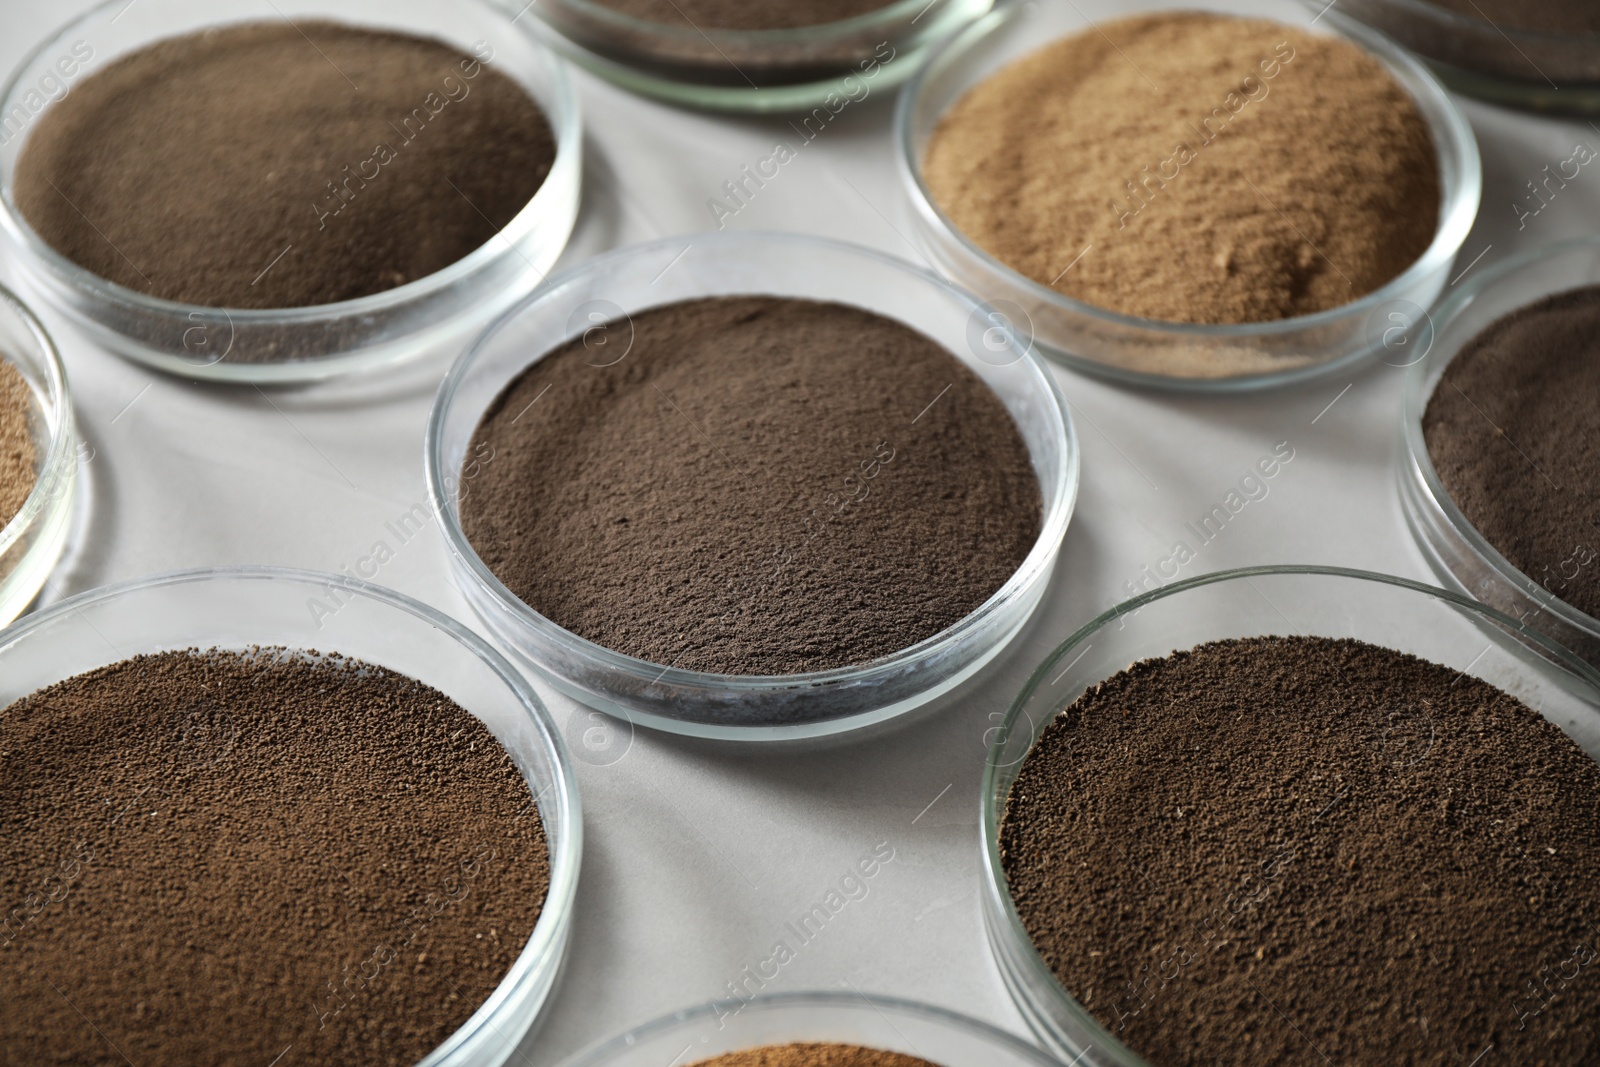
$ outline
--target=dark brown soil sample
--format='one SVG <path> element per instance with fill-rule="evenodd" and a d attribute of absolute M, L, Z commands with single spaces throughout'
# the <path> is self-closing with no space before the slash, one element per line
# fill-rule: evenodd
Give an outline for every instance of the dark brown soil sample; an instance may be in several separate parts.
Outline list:
<path fill-rule="evenodd" d="M 1600 286 L 1553 295 L 1496 321 L 1468 343 L 1450 362 L 1429 400 L 1423 418 L 1423 431 L 1430 459 L 1449 495 L 1478 532 L 1519 570 L 1555 596 L 1591 616 L 1600 616 L 1600 387 Z"/>
<path fill-rule="evenodd" d="M 1519 701 L 1470 675 L 1350 639 L 1269 637 L 1216 643 L 1138 664 L 1089 690 L 1043 731 L 1011 789 L 1000 835 L 1004 870 L 1023 924 L 1057 978 L 1106 1028 L 1156 1067 L 1183 1065 L 1467 1065 L 1491 1048 L 1483 1063 L 1558 1065 L 1600 1061 L 1600 767 L 1557 728 Z"/>
<path fill-rule="evenodd" d="M 982 605 L 1021 565 L 1041 530 L 1041 495 L 1026 446 L 999 397 L 940 345 L 895 321 L 842 305 L 762 297 L 697 300 L 655 308 L 592 330 L 532 365 L 489 406 L 471 448 L 479 463 L 461 514 L 464 532 L 483 561 L 515 595 L 556 624 L 608 648 L 666 666 L 736 674 L 782 674 L 862 664 L 935 635 Z"/>
<path fill-rule="evenodd" d="M 1600 6 L 1592 0 L 1430 0 L 1436 5 L 1452 12 L 1511 28 L 1562 34 L 1600 33 Z"/>
<path fill-rule="evenodd" d="M 503 978 L 530 936 L 548 887 L 548 848 L 527 785 L 504 749 L 478 720 L 432 688 L 389 671 L 349 660 L 264 649 L 253 654 L 176 652 L 135 658 L 60 682 L 0 710 L 0 1062 L 9 1064 L 412 1065 L 464 1023 Z"/>
<path fill-rule="evenodd" d="M 93 273 L 140 292 L 187 303 L 238 308 L 277 308 L 325 304 L 379 293 L 439 271 L 484 245 L 527 204 L 549 173 L 556 152 L 552 131 L 541 109 L 515 81 L 492 69 L 491 48 L 471 57 L 435 41 L 320 22 L 242 24 L 166 40 L 119 59 L 81 82 L 41 116 L 19 159 L 15 195 L 22 215 L 51 247 Z"/>
<path fill-rule="evenodd" d="M 906 1055 L 843 1044 L 792 1043 L 783 1045 L 765 1046 L 722 1055 L 695 1063 L 692 1067 L 937 1067 L 927 1061 Z"/>
<path fill-rule="evenodd" d="M 858 17 L 893 5 L 897 0 L 799 0 L 790 3 L 752 2 L 748 0 L 595 0 L 599 5 L 646 21 L 687 28 L 734 30 L 783 30 L 814 26 Z"/>

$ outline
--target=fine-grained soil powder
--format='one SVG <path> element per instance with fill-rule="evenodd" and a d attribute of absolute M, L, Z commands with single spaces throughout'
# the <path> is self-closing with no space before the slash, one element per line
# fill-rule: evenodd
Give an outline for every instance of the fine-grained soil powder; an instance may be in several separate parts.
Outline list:
<path fill-rule="evenodd" d="M 902 1054 L 842 1044 L 792 1043 L 783 1045 L 764 1046 L 722 1055 L 694 1063 L 691 1067 L 938 1067 L 924 1060 Z"/>
<path fill-rule="evenodd" d="M 646 21 L 701 29 L 750 30 L 781 30 L 812 26 L 858 17 L 890 6 L 896 0 L 797 0 L 785 3 L 743 0 L 596 0 L 600 5 Z"/>
<path fill-rule="evenodd" d="M 177 652 L 137 657 L 62 681 L 0 710 L 0 1062 L 19 1064 L 397 1065 L 413 1065 L 464 1023 L 503 978 L 531 934 L 548 887 L 548 847 L 528 787 L 504 749 L 479 721 L 440 693 L 412 679 L 357 661 L 270 649 L 253 652 Z"/>
<path fill-rule="evenodd" d="M 1433 141 L 1415 102 L 1378 61 L 1346 41 L 1271 22 L 1192 12 L 1167 12 L 1109 22 L 1058 41 L 1007 66 L 970 90 L 941 120 L 926 150 L 925 179 L 933 200 L 960 230 L 990 254 L 1027 277 L 1091 305 L 1147 319 L 1216 324 L 1280 320 L 1344 305 L 1392 281 L 1424 253 L 1436 233 L 1441 193 Z"/>
<path fill-rule="evenodd" d="M 785 674 L 863 663 L 931 637 L 981 606 L 1021 565 L 1041 530 L 1041 493 L 1024 441 L 998 396 L 943 347 L 896 321 L 843 305 L 765 297 L 728 297 L 663 305 L 589 330 L 530 366 L 489 406 L 475 434 L 460 517 L 465 535 L 488 567 L 514 594 L 551 621 L 602 646 L 659 664 L 733 674 Z"/>
<path fill-rule="evenodd" d="M 1507 560 L 1553 595 L 1592 616 L 1600 616 L 1600 378 L 1600 287 L 1587 287 L 1553 295 L 1503 317 L 1474 337 L 1449 363 L 1428 402 L 1422 422 L 1429 457 L 1449 495 L 1471 523 Z"/>
<path fill-rule="evenodd" d="M 371 295 L 438 272 L 488 242 L 527 204 L 549 173 L 556 152 L 551 127 L 539 107 L 516 82 L 492 68 L 492 45 L 469 57 L 437 41 L 316 21 L 239 24 L 163 41 L 116 60 L 83 79 L 39 117 L 18 161 L 16 195 L 21 214 L 52 248 L 94 274 L 143 293 L 187 303 L 238 308 L 277 308 L 316 305 Z"/>
<path fill-rule="evenodd" d="M 15 366 L 0 357 L 0 527 L 4 527 L 21 509 L 36 484 L 36 454 L 29 422 L 35 402 L 31 388 Z"/>
<path fill-rule="evenodd" d="M 1001 832 L 1002 866 L 1023 925 L 1057 979 L 1115 1036 L 1154 1065 L 1468 1065 L 1492 1047 L 1484 1063 L 1570 1065 L 1600 1060 L 1600 767 L 1557 728 L 1518 700 L 1469 675 L 1363 642 L 1312 637 L 1269 637 L 1218 642 L 1135 665 L 1089 690 L 1043 731 L 1010 791 Z"/>

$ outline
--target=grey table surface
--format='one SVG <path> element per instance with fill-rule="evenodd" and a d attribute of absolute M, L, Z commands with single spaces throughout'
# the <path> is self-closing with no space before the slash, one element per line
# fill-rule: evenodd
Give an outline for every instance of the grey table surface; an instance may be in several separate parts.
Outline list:
<path fill-rule="evenodd" d="M 1402 371 L 1376 364 L 1297 388 L 1229 399 L 1130 391 L 1052 367 L 1076 419 L 1082 446 L 1082 488 L 1053 583 L 1031 629 L 973 684 L 896 725 L 799 751 L 691 741 L 640 731 L 586 760 L 581 733 L 592 724 L 582 707 L 534 682 L 575 748 L 587 839 L 567 970 L 518 1062 L 544 1065 L 657 1016 L 720 996 L 867 851 L 887 843 L 896 858 L 767 985 L 770 991 L 851 988 L 924 1000 L 1021 1032 L 984 938 L 979 907 L 979 788 L 986 734 L 1035 664 L 1074 629 L 1125 597 L 1127 583 L 1164 556 L 1186 521 L 1206 512 L 1277 442 L 1290 442 L 1296 458 L 1185 570 L 1186 574 L 1259 563 L 1329 563 L 1431 579 L 1405 526 L 1393 481 Z M 381 378 L 271 391 L 202 385 L 154 374 L 99 349 L 57 316 L 40 311 L 66 359 L 89 459 L 90 511 L 46 599 L 179 567 L 255 563 L 335 570 L 366 555 L 388 521 L 424 501 L 423 428 L 438 382 L 457 353 L 443 350 Z M 720 117 L 654 104 L 575 70 L 586 132 L 582 207 L 563 265 L 633 242 L 715 228 L 705 201 L 785 134 L 781 120 Z M 847 109 L 727 226 L 824 234 L 920 261 L 891 145 L 892 93 L 882 91 Z M 1484 206 L 1454 270 L 1481 270 L 1527 246 L 1600 231 L 1600 179 L 1589 169 L 1519 231 L 1524 183 L 1583 143 L 1600 149 L 1600 129 L 1461 101 L 1479 139 L 1485 166 Z M 375 579 L 471 622 L 470 610 L 448 580 L 443 539 L 435 527 L 398 549 Z M 0 70 L 88 3 L 3 0 L 0 4 Z M 17 287 L 17 264 L 0 257 L 0 282 Z"/>

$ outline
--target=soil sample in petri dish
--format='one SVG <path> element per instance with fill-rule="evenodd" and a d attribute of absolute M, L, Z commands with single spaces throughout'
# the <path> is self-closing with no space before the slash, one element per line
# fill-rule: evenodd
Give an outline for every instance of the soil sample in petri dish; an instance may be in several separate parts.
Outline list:
<path fill-rule="evenodd" d="M 1554 34 L 1600 34 L 1600 8 L 1589 0 L 1430 0 L 1438 6 L 1460 15 L 1477 19 L 1490 24 Z"/>
<path fill-rule="evenodd" d="M 924 177 L 932 199 L 957 229 L 993 258 L 1039 284 L 1092 306 L 1143 319 L 1209 325 L 1269 322 L 1310 315 L 1350 303 L 1392 281 L 1421 257 L 1435 238 L 1442 190 L 1433 140 L 1418 105 L 1379 60 L 1347 41 L 1264 20 L 1175 11 L 1106 22 L 1042 47 L 976 84 L 940 119 L 925 152 Z"/>
<path fill-rule="evenodd" d="M 267 648 L 245 651 L 171 652 L 140 656 L 62 680 L 0 711 L 0 900 L 0 1047 L 16 1062 L 412 1065 L 465 1023 L 505 977 L 529 939 L 548 889 L 549 859 L 543 829 L 523 775 L 484 724 L 438 691 L 392 671 L 343 657 Z"/>
<path fill-rule="evenodd" d="M 81 80 L 38 119 L 17 163 L 15 198 L 22 217 L 53 250 L 95 275 L 152 297 L 210 307 L 260 309 L 316 306 L 374 295 L 441 271 L 490 241 L 528 204 L 549 173 L 557 152 L 550 122 L 522 85 L 493 68 L 491 46 L 469 55 L 435 40 L 320 21 L 234 24 L 161 41 L 116 59 Z"/>
<path fill-rule="evenodd" d="M 1547 592 L 1592 617 L 1600 617 L 1600 406 L 1600 285 L 1554 294 L 1500 318 L 1470 340 L 1446 367 L 1423 412 L 1423 434 L 1431 462 L 1451 498 L 1475 529 L 1508 561 Z"/>
<path fill-rule="evenodd" d="M 1541 94 L 1548 88 L 1551 102 L 1576 88 L 1591 97 L 1600 83 L 1600 6 L 1588 0 L 1414 0 L 1408 4 L 1388 0 L 1377 18 L 1371 18 L 1370 1 L 1361 5 L 1360 16 L 1391 32 L 1407 46 L 1454 66 L 1483 74 L 1525 82 Z M 1454 17 L 1453 25 L 1428 11 L 1429 2 Z"/>
<path fill-rule="evenodd" d="M 1467 1064 L 1489 1047 L 1507 1063 L 1588 1063 L 1600 1048 L 1600 766 L 1552 723 L 1507 693 L 1460 671 L 1353 639 L 1261 637 L 1215 642 L 1139 663 L 1089 689 L 1043 730 L 1009 791 L 999 837 L 1005 881 L 1027 934 L 1061 985 L 1115 1037 L 1152 1065 Z"/>
<path fill-rule="evenodd" d="M 845 305 L 772 297 L 722 297 L 667 304 L 594 329 L 538 359 L 506 387 L 481 418 L 469 453 L 480 461 L 460 509 L 463 533 L 493 574 L 534 611 L 582 638 L 648 662 L 722 674 L 777 675 L 847 667 L 889 655 L 939 634 L 982 606 L 1021 567 L 1041 531 L 1041 489 L 1020 431 L 997 395 L 945 348 L 900 322 Z"/>
<path fill-rule="evenodd" d="M 804 142 L 818 135 L 844 109 L 869 97 L 877 77 L 892 65 L 904 74 L 936 32 L 987 6 L 987 0 L 927 0 L 917 5 L 904 0 L 803 0 L 792 4 L 748 3 L 737 0 L 545 0 L 533 11 L 580 47 L 613 67 L 609 76 L 650 93 L 666 91 L 671 98 L 722 107 L 741 97 L 754 101 L 774 92 L 786 95 L 779 107 L 794 115 L 794 131 Z"/>

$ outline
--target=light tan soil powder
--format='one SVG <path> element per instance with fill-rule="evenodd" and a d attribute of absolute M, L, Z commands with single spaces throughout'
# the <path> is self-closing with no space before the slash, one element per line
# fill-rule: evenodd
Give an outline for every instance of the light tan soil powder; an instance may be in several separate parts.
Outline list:
<path fill-rule="evenodd" d="M 1080 301 L 1135 316 L 1170 321 L 1216 324 L 1280 320 L 1340 306 L 1380 287 L 1408 268 L 1430 245 L 1438 220 L 1440 186 L 1434 146 L 1417 104 L 1377 60 L 1344 41 L 1265 21 L 1190 12 L 1156 14 L 1110 22 L 1056 42 L 1000 70 L 966 94 L 941 121 L 926 152 L 925 178 L 932 197 L 960 231 L 1014 270 Z"/>
<path fill-rule="evenodd" d="M 29 428 L 29 416 L 34 402 L 31 389 L 16 367 L 0 357 L 0 528 L 9 522 L 21 509 L 36 482 L 36 454 Z"/>

